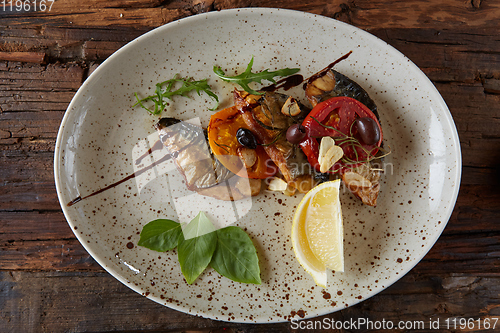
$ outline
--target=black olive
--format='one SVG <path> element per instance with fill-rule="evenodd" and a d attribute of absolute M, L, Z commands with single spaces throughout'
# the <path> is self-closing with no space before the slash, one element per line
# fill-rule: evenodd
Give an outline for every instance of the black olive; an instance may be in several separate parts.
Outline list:
<path fill-rule="evenodd" d="M 258 143 L 253 133 L 248 129 L 244 128 L 239 128 L 236 134 L 236 135 L 238 142 L 243 146 L 252 149 L 256 149 Z"/>
<path fill-rule="evenodd" d="M 375 120 L 371 118 L 367 117 L 363 117 L 356 120 L 356 125 L 360 136 L 363 142 L 368 145 L 372 145 L 377 144 L 380 139 L 381 135 L 380 130 Z"/>
<path fill-rule="evenodd" d="M 286 137 L 289 142 L 293 144 L 298 144 L 305 138 L 306 134 L 306 132 L 305 127 L 300 124 L 294 124 L 289 127 L 286 133 Z"/>

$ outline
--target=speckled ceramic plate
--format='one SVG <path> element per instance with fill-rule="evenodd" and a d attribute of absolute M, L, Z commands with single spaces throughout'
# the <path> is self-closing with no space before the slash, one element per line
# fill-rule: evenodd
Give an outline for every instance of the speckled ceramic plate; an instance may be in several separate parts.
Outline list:
<path fill-rule="evenodd" d="M 76 236 L 91 255 L 112 275 L 135 291 L 161 304 L 184 312 L 221 320 L 245 322 L 273 322 L 317 316 L 350 307 L 385 289 L 409 271 L 432 247 L 448 221 L 457 197 L 461 171 L 461 157 L 457 133 L 451 116 L 439 93 L 424 74 L 407 58 L 384 42 L 363 31 L 332 19 L 295 11 L 255 8 L 207 13 L 180 20 L 158 28 L 129 43 L 106 60 L 88 79 L 77 92 L 62 121 L 55 150 L 55 175 L 58 195 L 65 215 Z M 221 99 L 221 107 L 230 106 L 232 85 L 216 79 L 212 71 L 213 65 L 219 65 L 229 73 L 242 72 L 251 58 L 255 56 L 254 70 L 300 67 L 305 78 L 314 73 L 349 51 L 353 52 L 351 56 L 337 65 L 335 69 L 355 80 L 366 89 L 378 105 L 386 145 L 393 150 L 384 163 L 385 172 L 377 207 L 364 206 L 345 190 L 341 197 L 345 226 L 345 273 L 329 273 L 327 289 L 317 287 L 295 259 L 290 240 L 291 220 L 300 196 L 288 198 L 278 193 L 264 193 L 234 206 L 190 197 L 171 164 L 165 163 L 96 195 L 68 207 L 70 201 L 110 185 L 141 169 L 151 165 L 161 152 L 145 153 L 158 138 L 152 126 L 159 119 L 138 108 L 133 108 L 135 91 L 142 95 L 152 93 L 155 83 L 171 78 L 174 74 L 197 79 L 207 78 Z M 137 246 L 140 231 L 147 222 L 159 218 L 186 219 L 203 209 L 216 223 L 225 224 L 233 222 L 246 229 L 256 245 L 260 260 L 262 285 L 236 284 L 208 268 L 193 285 L 188 285 L 181 274 L 175 251 L 159 253 Z M 212 112 L 206 110 L 214 104 L 206 95 L 175 99 L 164 114 L 187 120 L 196 117 L 205 127 Z M 289 93 L 305 102 L 303 91 L 299 87 Z"/>

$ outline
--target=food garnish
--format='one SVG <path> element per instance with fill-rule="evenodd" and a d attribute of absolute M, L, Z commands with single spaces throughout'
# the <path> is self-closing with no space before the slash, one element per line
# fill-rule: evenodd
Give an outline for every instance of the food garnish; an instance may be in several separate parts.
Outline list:
<path fill-rule="evenodd" d="M 200 212 L 197 216 L 182 229 L 182 224 L 166 219 L 159 219 L 150 222 L 143 227 L 138 245 L 160 252 L 171 250 L 177 247 L 178 257 L 182 272 L 188 284 L 192 284 L 209 265 L 216 270 L 219 274 L 236 282 L 246 283 L 261 284 L 259 261 L 255 247 L 250 238 L 241 228 L 234 226 L 226 227 L 216 230 L 204 212 Z"/>
<path fill-rule="evenodd" d="M 276 84 L 275 77 L 286 77 L 292 75 L 296 73 L 301 69 L 297 68 L 288 68 L 282 69 L 275 71 L 269 71 L 269 69 L 256 73 L 252 73 L 251 69 L 252 70 L 254 58 L 252 57 L 245 71 L 239 75 L 233 76 L 226 76 L 224 71 L 218 66 L 214 66 L 213 69 L 214 73 L 223 80 L 227 82 L 231 82 L 235 83 L 239 85 L 247 92 L 254 95 L 261 95 L 264 93 L 256 91 L 249 87 L 249 83 L 253 82 L 262 83 L 262 80 L 266 80 Z"/>
<path fill-rule="evenodd" d="M 182 233 L 181 224 L 168 219 L 158 219 L 150 222 L 146 225 L 143 228 L 140 235 L 140 239 L 138 243 L 139 246 L 143 246 L 154 251 L 163 252 L 171 250 L 177 247 L 180 234 Z"/>
<path fill-rule="evenodd" d="M 243 128 L 239 128 L 236 134 L 237 141 L 244 147 L 251 149 L 256 149 L 258 144 L 256 139 L 252 132 L 251 131 L 247 129 L 242 127 Z"/>
<path fill-rule="evenodd" d="M 318 286 L 326 287 L 327 281 L 326 268 L 339 272 L 343 272 L 344 268 L 343 243 L 343 225 L 341 208 L 339 194 L 340 180 L 331 181 L 323 183 L 315 187 L 304 196 L 297 207 L 292 224 L 291 238 L 293 249 L 297 259 L 306 272 L 311 275 Z"/>
<path fill-rule="evenodd" d="M 168 105 L 168 100 L 172 100 L 172 96 L 179 96 L 188 97 L 188 93 L 194 90 L 200 96 L 202 91 L 206 93 L 211 98 L 216 101 L 216 105 L 209 110 L 214 111 L 217 109 L 219 102 L 219 98 L 212 90 L 206 79 L 196 81 L 192 78 L 180 78 L 177 73 L 172 79 L 155 84 L 155 94 L 140 99 L 136 92 L 135 95 L 137 102 L 133 105 L 134 107 L 138 105 L 153 115 L 159 115 Z M 183 84 L 181 86 L 174 90 L 174 86 L 178 86 L 178 82 Z M 147 104 L 151 104 L 151 101 L 154 106 L 152 110 Z"/>

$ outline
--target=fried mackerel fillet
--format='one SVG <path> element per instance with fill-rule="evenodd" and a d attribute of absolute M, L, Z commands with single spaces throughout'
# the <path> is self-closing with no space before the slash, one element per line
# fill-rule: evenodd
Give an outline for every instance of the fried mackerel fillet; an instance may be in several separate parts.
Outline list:
<path fill-rule="evenodd" d="M 214 155 L 210 149 L 207 142 L 206 133 L 201 127 L 173 118 L 161 118 L 155 127 L 164 146 L 167 149 L 179 172 L 184 179 L 186 185 L 189 190 L 194 191 L 202 195 L 212 197 L 220 200 L 231 201 L 239 200 L 247 197 L 257 195 L 261 189 L 261 181 L 256 179 L 248 179 L 239 177 L 224 167 Z"/>

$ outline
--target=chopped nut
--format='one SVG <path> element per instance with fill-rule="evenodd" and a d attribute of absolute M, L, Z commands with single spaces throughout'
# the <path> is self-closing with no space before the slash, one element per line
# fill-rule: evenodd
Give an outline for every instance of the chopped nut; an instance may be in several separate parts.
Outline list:
<path fill-rule="evenodd" d="M 295 116 L 301 113 L 301 110 L 296 100 L 292 97 L 289 97 L 283 105 L 281 110 L 282 114 L 286 115 L 287 116 Z"/>

